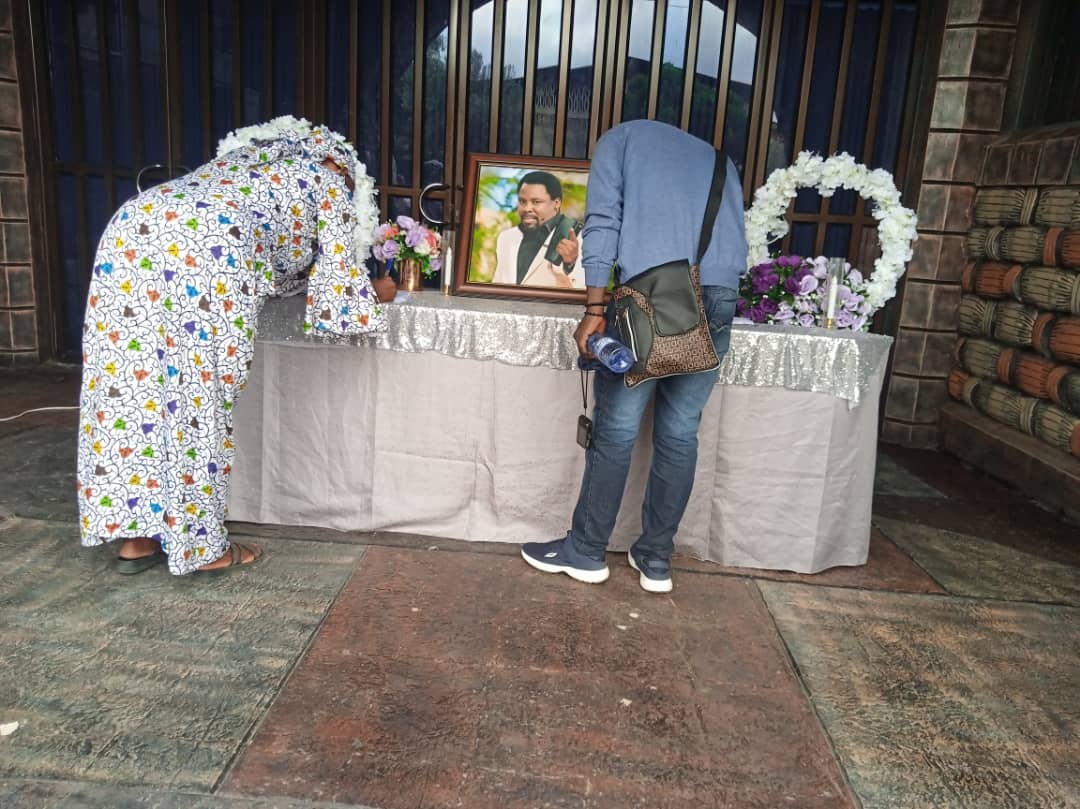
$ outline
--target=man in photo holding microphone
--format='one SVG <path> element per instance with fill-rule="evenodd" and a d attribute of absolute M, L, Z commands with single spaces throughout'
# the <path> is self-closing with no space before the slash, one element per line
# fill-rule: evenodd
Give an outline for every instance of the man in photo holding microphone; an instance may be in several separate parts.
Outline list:
<path fill-rule="evenodd" d="M 519 225 L 501 231 L 496 242 L 496 267 L 492 283 L 512 285 L 581 289 L 586 286 L 580 256 L 578 235 L 575 231 L 576 222 L 561 212 L 563 197 L 562 185 L 558 178 L 546 171 L 531 171 L 522 177 L 518 184 L 517 213 Z"/>

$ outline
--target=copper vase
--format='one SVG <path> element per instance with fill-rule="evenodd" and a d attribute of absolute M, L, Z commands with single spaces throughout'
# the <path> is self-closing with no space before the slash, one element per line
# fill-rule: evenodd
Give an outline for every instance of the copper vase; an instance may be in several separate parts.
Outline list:
<path fill-rule="evenodd" d="M 419 261 L 414 259 L 401 259 L 395 263 L 399 275 L 398 286 L 400 290 L 412 292 L 418 291 L 422 289 L 422 279 L 421 266 Z"/>

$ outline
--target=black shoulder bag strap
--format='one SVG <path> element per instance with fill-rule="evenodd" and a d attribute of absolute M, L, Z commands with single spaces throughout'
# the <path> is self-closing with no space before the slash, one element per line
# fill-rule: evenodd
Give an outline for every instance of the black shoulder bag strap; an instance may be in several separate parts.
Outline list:
<path fill-rule="evenodd" d="M 714 167 L 708 201 L 700 235 L 697 256 L 693 264 L 699 266 L 710 244 L 713 233 L 715 221 L 723 197 L 727 170 L 727 156 L 717 148 L 715 152 Z"/>

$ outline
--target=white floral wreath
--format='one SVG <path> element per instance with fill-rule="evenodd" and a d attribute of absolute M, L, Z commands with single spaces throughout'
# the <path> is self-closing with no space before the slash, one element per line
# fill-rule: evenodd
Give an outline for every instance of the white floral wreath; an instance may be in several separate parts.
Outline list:
<path fill-rule="evenodd" d="M 768 244 L 786 235 L 790 227 L 785 216 L 791 200 L 801 187 L 815 188 L 822 197 L 829 197 L 839 188 L 850 189 L 874 203 L 873 215 L 878 221 L 878 236 L 881 252 L 866 288 L 866 298 L 876 311 L 895 295 L 896 285 L 912 255 L 912 244 L 917 237 L 915 212 L 903 206 L 892 175 L 883 169 L 870 170 L 846 152 L 826 158 L 804 150 L 790 167 L 773 170 L 764 185 L 756 190 L 753 203 L 745 216 L 746 236 L 749 248 L 748 267 L 769 260 Z"/>
<path fill-rule="evenodd" d="M 304 138 L 315 135 L 321 135 L 349 153 L 353 160 L 352 178 L 354 182 L 353 197 L 356 225 L 353 232 L 354 255 L 357 266 L 362 267 L 375 240 L 375 230 L 378 225 L 379 213 L 374 182 L 367 173 L 365 164 L 361 162 L 352 144 L 342 135 L 325 127 L 314 127 L 307 119 L 284 115 L 266 122 L 241 128 L 227 134 L 218 144 L 217 157 L 258 140 L 272 140 L 286 136 Z"/>

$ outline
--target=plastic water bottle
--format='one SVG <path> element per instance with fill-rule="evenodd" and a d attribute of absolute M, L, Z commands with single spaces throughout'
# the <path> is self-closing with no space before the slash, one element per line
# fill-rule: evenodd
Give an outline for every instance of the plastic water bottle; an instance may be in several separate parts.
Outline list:
<path fill-rule="evenodd" d="M 624 373 L 632 367 L 635 361 L 635 357 L 629 348 L 614 338 L 607 335 L 594 333 L 587 338 L 587 346 L 600 363 L 613 373 L 620 374 Z"/>

